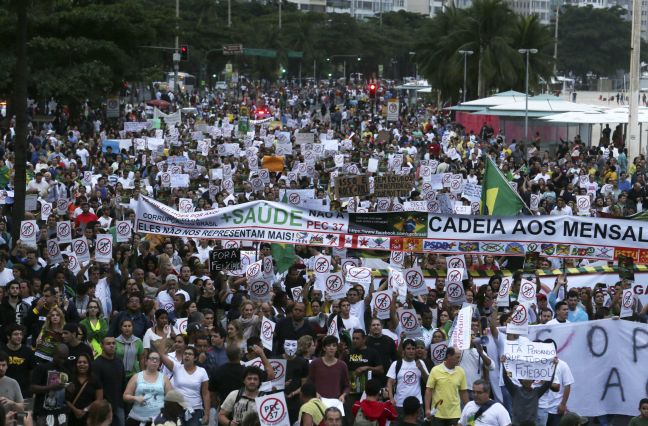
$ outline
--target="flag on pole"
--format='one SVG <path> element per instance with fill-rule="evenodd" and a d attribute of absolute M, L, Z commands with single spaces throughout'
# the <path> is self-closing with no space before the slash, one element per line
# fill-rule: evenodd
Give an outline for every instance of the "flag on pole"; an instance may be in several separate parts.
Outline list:
<path fill-rule="evenodd" d="M 481 202 L 482 214 L 496 216 L 515 216 L 523 209 L 528 209 L 518 193 L 512 189 L 507 180 L 502 174 L 490 157 L 486 156 L 485 165 L 484 181 L 482 187 L 482 198 Z"/>

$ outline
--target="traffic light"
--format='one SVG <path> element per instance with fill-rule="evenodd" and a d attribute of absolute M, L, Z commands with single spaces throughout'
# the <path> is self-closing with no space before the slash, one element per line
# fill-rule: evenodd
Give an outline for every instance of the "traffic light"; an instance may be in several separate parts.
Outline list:
<path fill-rule="evenodd" d="M 181 60 L 184 61 L 188 60 L 188 46 L 186 45 L 181 45 L 180 48 Z"/>
<path fill-rule="evenodd" d="M 370 83 L 368 87 L 369 94 L 370 98 L 375 98 L 376 94 L 377 86 L 375 83 Z"/>

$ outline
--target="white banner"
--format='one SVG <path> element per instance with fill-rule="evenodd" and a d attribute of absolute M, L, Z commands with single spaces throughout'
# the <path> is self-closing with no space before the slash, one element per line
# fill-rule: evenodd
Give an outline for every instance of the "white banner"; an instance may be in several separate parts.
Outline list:
<path fill-rule="evenodd" d="M 470 348 L 471 340 L 471 330 L 472 308 L 471 306 L 465 306 L 460 310 L 455 323 L 453 325 L 452 333 L 449 340 L 449 346 L 459 350 L 465 350 Z"/>
<path fill-rule="evenodd" d="M 568 403 L 568 409 L 582 416 L 594 417 L 606 414 L 637 415 L 639 400 L 646 395 L 646 384 L 648 380 L 648 370 L 644 367 L 648 361 L 648 325 L 642 323 L 609 319 L 550 326 L 542 325 L 529 327 L 529 340 L 554 339 L 558 348 L 558 357 L 569 365 L 575 380 Z"/>
<path fill-rule="evenodd" d="M 541 343 L 517 339 L 505 341 L 504 355 L 506 356 L 505 369 L 512 374 L 512 378 L 520 380 L 521 379 L 537 381 L 549 381 L 553 375 L 554 367 L 553 359 L 557 356 L 556 350 L 553 344 L 549 343 Z"/>

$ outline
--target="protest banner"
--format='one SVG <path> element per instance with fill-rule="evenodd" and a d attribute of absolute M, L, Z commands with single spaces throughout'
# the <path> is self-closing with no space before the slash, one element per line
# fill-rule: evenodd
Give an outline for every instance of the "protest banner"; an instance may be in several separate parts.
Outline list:
<path fill-rule="evenodd" d="M 56 231 L 58 240 L 60 244 L 68 243 L 72 243 L 72 227 L 70 221 L 58 221 L 56 225 Z"/>
<path fill-rule="evenodd" d="M 255 398 L 255 403 L 259 420 L 260 426 L 290 426 L 290 422 L 288 414 L 288 410 L 284 392 L 280 392 L 272 394 L 258 397 Z"/>
<path fill-rule="evenodd" d="M 559 358 L 568 364 L 574 377 L 569 402 L 569 410 L 577 412 L 582 416 L 594 417 L 607 414 L 614 414 L 632 416 L 636 415 L 639 397 L 645 395 L 645 388 L 648 381 L 648 371 L 644 367 L 648 359 L 648 325 L 636 322 L 607 319 L 550 326 L 545 325 L 529 326 L 528 338 L 532 341 L 552 338 L 559 349 Z"/>
<path fill-rule="evenodd" d="M 521 380 L 546 381 L 551 380 L 555 366 L 553 360 L 557 355 L 556 349 L 552 343 L 542 343 L 518 339 L 516 340 L 505 340 L 504 354 L 506 358 L 504 365 L 505 369 L 512 374 L 510 378 Z"/>
<path fill-rule="evenodd" d="M 261 338 L 263 347 L 269 351 L 273 351 L 273 343 L 274 331 L 277 324 L 270 320 L 265 317 L 262 317 L 261 328 Z"/>
<path fill-rule="evenodd" d="M 210 260 L 210 270 L 212 273 L 220 271 L 232 271 L 240 269 L 241 261 L 241 252 L 240 248 L 227 248 L 225 249 L 214 249 L 211 251 L 209 256 Z"/>
<path fill-rule="evenodd" d="M 390 290 L 384 290 L 386 291 L 374 292 L 372 295 L 372 300 L 371 304 L 373 313 L 376 317 L 382 320 L 390 318 L 390 314 L 392 301 L 392 295 Z"/>
<path fill-rule="evenodd" d="M 139 197 L 137 202 L 135 231 L 175 237 L 259 241 L 321 246 L 389 250 L 404 243 L 403 239 L 395 239 L 396 236 L 408 237 L 408 251 L 462 254 L 520 255 L 537 251 L 547 257 L 575 257 L 610 261 L 622 254 L 629 254 L 636 258 L 648 258 L 648 227 L 641 221 L 582 216 L 537 216 L 511 217 L 455 216 L 423 212 L 347 213 L 305 209 L 300 201 L 304 195 L 314 199 L 314 190 L 281 190 L 280 199 L 287 199 L 288 204 L 260 200 L 214 210 L 181 213 L 164 204 L 144 196 Z M 352 210 L 350 202 L 346 209 Z"/>
<path fill-rule="evenodd" d="M 459 312 L 453 324 L 452 331 L 449 340 L 449 347 L 452 347 L 458 350 L 465 350 L 470 348 L 471 340 L 471 330 L 472 308 L 471 306 L 464 306 Z"/>
<path fill-rule="evenodd" d="M 335 193 L 337 199 L 356 196 L 364 196 L 369 195 L 369 177 L 366 175 L 361 175 L 359 176 L 339 176 L 335 178 Z"/>
<path fill-rule="evenodd" d="M 408 196 L 410 193 L 414 185 L 414 175 L 385 175 L 383 176 L 374 176 L 374 195 L 377 197 L 389 197 Z"/>
<path fill-rule="evenodd" d="M 98 234 L 96 239 L 95 250 L 95 261 L 103 263 L 108 263 L 111 261 L 113 252 L 113 238 L 111 234 Z"/>
<path fill-rule="evenodd" d="M 624 289 L 621 300 L 621 311 L 619 316 L 622 318 L 631 317 L 634 313 L 635 297 L 634 293 L 632 289 Z"/>

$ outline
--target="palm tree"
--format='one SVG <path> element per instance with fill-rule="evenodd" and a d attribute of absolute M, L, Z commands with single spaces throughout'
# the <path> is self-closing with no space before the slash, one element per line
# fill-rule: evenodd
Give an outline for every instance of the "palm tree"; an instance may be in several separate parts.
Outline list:
<path fill-rule="evenodd" d="M 553 53 L 551 49 L 553 45 L 553 36 L 550 30 L 547 26 L 541 24 L 537 15 L 527 16 L 519 16 L 512 32 L 513 46 L 514 50 L 526 48 L 536 48 L 539 52 L 529 57 L 529 87 L 539 86 L 540 77 L 548 81 L 553 73 Z M 521 91 L 524 87 L 525 66 L 523 61 L 517 69 L 519 84 L 515 88 Z"/>

